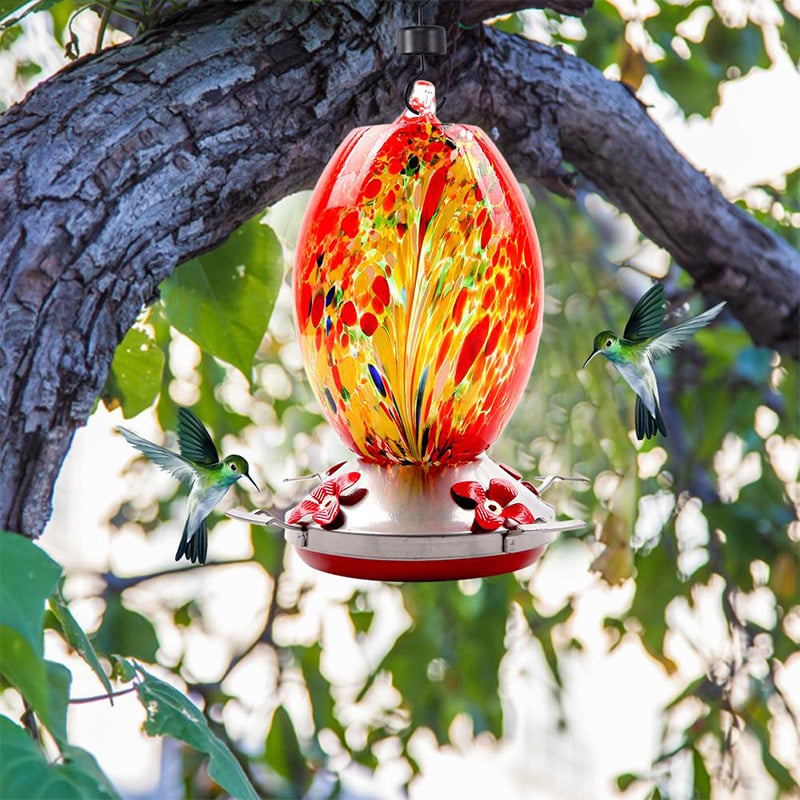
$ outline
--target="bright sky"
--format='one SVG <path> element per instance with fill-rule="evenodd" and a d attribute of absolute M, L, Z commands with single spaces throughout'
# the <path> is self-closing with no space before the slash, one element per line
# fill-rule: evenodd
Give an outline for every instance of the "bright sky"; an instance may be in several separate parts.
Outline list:
<path fill-rule="evenodd" d="M 638 647 L 628 643 L 607 656 L 600 626 L 603 616 L 627 602 L 632 586 L 609 590 L 588 568 L 593 554 L 582 544 L 555 548 L 537 568 L 531 568 L 538 597 L 553 610 L 570 594 L 581 593 L 573 631 L 589 644 L 586 653 L 565 660 L 565 704 L 571 727 L 566 735 L 554 732 L 555 709 L 540 648 L 518 623 L 510 625 L 509 653 L 502 666 L 503 699 L 507 710 L 507 734 L 501 746 L 481 737 L 474 741 L 465 719 L 453 726 L 454 747 L 438 751 L 423 733 L 416 743 L 424 775 L 411 789 L 414 800 L 452 796 L 522 798 L 565 800 L 616 796 L 612 779 L 619 772 L 647 768 L 658 746 L 661 708 L 676 688 Z M 651 113 L 694 164 L 720 180 L 730 197 L 762 181 L 780 182 L 780 176 L 800 165 L 800 75 L 785 55 L 778 54 L 776 65 L 725 85 L 722 104 L 708 120 L 684 120 L 672 101 L 645 82 L 642 99 L 654 106 Z M 119 486 L 138 479 L 122 473 L 134 454 L 111 430 L 123 419 L 100 409 L 79 432 L 57 485 L 54 516 L 41 542 L 60 560 L 75 567 L 106 569 L 109 535 L 106 524 Z M 170 797 L 168 784 L 155 788 L 162 745 L 138 732 L 144 715 L 135 698 L 119 697 L 113 710 L 101 702 L 70 709 L 70 734 L 75 743 L 91 749 L 117 785 L 126 793 Z M 180 597 L 201 596 L 210 610 L 208 629 L 220 632 L 233 647 L 247 644 L 258 626 L 270 589 L 259 569 L 235 566 L 149 587 Z M 355 582 L 313 572 L 292 556 L 290 574 L 315 583 L 302 619 L 286 636 L 312 638 L 320 620 L 324 625 L 323 641 L 337 645 L 326 649 L 325 674 L 345 680 L 352 670 L 363 670 L 370 651 L 380 652 L 381 641 L 373 641 L 361 650 L 348 638 L 334 604 L 351 593 Z M 131 531 L 116 536 L 114 567 L 128 574 L 169 567 L 180 529 L 182 508 L 175 508 L 175 519 L 146 539 Z M 264 659 L 231 676 L 231 687 L 253 698 L 252 708 L 231 707 L 229 725 L 256 747 L 262 740 L 275 698 L 258 696 L 273 667 Z M 187 663 L 199 679 L 212 678 L 230 655 L 215 636 L 198 630 L 192 633 Z M 398 797 L 399 768 L 389 755 L 375 777 L 352 771 L 347 789 L 369 796 Z M 32 17 L 21 45 L 51 73 L 63 63 L 44 33 L 45 15 Z M 250 553 L 247 527 L 227 521 L 212 536 L 215 558 L 245 557 Z M 92 695 L 100 691 L 95 677 L 80 661 L 57 652 L 57 638 L 48 636 L 49 657 L 65 658 L 74 672 L 73 696 Z M 379 636 L 388 640 L 404 624 L 396 590 L 386 586 L 379 595 L 382 620 Z M 683 676 L 694 676 L 700 667 L 696 654 L 676 639 L 670 643 Z M 0 57 L 0 100 L 15 101 L 23 89 L 9 79 L 8 56 Z M 102 608 L 94 601 L 77 601 L 72 608 L 81 622 L 91 628 Z M 800 658 L 786 672 L 786 690 L 800 709 Z M 154 496 L 168 488 L 170 479 L 154 468 L 148 471 L 146 492 Z M 153 437 L 158 433 L 151 414 L 125 423 L 142 435 Z M 282 698 L 296 713 L 301 726 L 307 715 L 301 695 Z M 129 599 L 145 614 L 154 607 L 153 598 L 140 591 Z M 162 656 L 178 656 L 177 642 L 165 635 Z M 248 456 L 259 481 L 259 444 L 254 442 Z M 712 619 L 712 593 L 701 603 L 700 618 Z M 85 41 L 93 41 L 89 12 L 81 17 Z M 625 798 L 642 796 L 635 788 Z M 785 748 L 795 741 L 787 734 Z"/>

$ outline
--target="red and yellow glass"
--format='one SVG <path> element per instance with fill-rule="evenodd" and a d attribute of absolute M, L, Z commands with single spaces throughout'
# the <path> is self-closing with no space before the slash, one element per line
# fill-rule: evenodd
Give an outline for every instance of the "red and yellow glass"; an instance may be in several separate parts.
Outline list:
<path fill-rule="evenodd" d="M 407 111 L 392 124 L 355 129 L 342 143 L 319 180 L 306 211 L 298 243 L 294 277 L 294 303 L 303 359 L 316 397 L 340 437 L 357 455 L 379 463 L 439 464 L 470 460 L 486 450 L 497 438 L 515 408 L 532 369 L 542 325 L 543 277 L 537 235 L 525 198 L 503 157 L 482 129 L 466 125 L 441 123 L 436 117 L 431 85 L 418 83 L 412 101 L 420 115 Z"/>

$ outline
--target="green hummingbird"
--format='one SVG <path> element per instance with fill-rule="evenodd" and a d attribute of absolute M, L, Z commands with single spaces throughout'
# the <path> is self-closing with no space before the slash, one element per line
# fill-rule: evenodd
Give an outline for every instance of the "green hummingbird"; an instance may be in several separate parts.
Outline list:
<path fill-rule="evenodd" d="M 585 368 L 596 355 L 600 354 L 610 361 L 637 395 L 635 417 L 637 439 L 654 437 L 659 430 L 666 437 L 667 432 L 660 408 L 657 382 L 652 362 L 676 348 L 691 337 L 698 330 L 711 322 L 721 311 L 726 302 L 720 303 L 695 317 L 685 320 L 662 332 L 664 308 L 664 289 L 662 284 L 655 284 L 639 299 L 632 312 L 621 337 L 612 331 L 601 331 L 594 339 L 592 352 L 583 365 Z"/>
<path fill-rule="evenodd" d="M 187 517 L 175 559 L 179 560 L 184 556 L 193 563 L 205 564 L 207 553 L 207 533 L 206 518 L 234 483 L 244 476 L 259 490 L 249 473 L 248 461 L 238 455 L 231 455 L 221 460 L 214 444 L 206 428 L 193 412 L 186 408 L 180 407 L 177 431 L 180 455 L 155 444 L 120 426 L 116 428 L 126 441 L 161 468 L 191 487 L 187 508 Z"/>

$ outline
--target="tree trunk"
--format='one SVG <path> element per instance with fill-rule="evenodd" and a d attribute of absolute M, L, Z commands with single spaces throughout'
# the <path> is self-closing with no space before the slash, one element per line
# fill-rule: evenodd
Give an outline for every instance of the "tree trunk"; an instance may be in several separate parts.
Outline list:
<path fill-rule="evenodd" d="M 180 263 L 218 245 L 242 222 L 288 193 L 311 187 L 336 145 L 353 126 L 388 120 L 400 113 L 403 87 L 417 64 L 393 55 L 395 29 L 412 23 L 409 4 L 354 0 L 350 3 L 216 3 L 195 9 L 126 44 L 77 61 L 41 85 L 0 119 L 0 425 L 3 434 L 3 476 L 0 483 L 0 527 L 38 536 L 49 517 L 52 488 L 76 427 L 84 424 L 103 386 L 115 348 L 144 304 L 155 298 L 159 284 Z M 539 180 L 560 191 L 570 190 L 561 159 L 569 161 L 690 272 L 703 290 L 726 300 L 756 342 L 797 355 L 799 348 L 797 294 L 799 257 L 789 246 L 729 203 L 673 149 L 637 101 L 620 85 L 568 54 L 499 32 L 458 26 L 460 12 L 465 22 L 537 2 L 434 2 L 426 6 L 426 18 L 448 25 L 451 56 L 433 65 L 442 74 L 452 70 L 445 117 L 498 128 L 501 148 L 523 181 Z M 590 5 L 589 0 L 555 0 L 542 4 L 576 14 Z M 492 90 L 494 107 L 486 108 L 484 87 Z"/>

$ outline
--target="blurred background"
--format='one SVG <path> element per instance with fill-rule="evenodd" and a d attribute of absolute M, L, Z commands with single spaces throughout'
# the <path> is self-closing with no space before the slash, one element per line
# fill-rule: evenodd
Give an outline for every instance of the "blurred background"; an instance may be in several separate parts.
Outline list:
<path fill-rule="evenodd" d="M 439 584 L 394 585 L 334 577 L 308 569 L 276 531 L 226 519 L 225 509 L 290 505 L 306 487 L 282 479 L 320 471 L 348 456 L 319 413 L 304 376 L 290 306 L 291 262 L 307 192 L 288 197 L 245 226 L 237 240 L 179 269 L 119 348 L 103 400 L 75 440 L 56 487 L 54 515 L 40 543 L 66 568 L 65 597 L 102 657 L 117 652 L 137 659 L 195 700 L 264 796 L 375 798 L 407 797 L 607 798 L 800 796 L 800 562 L 800 454 L 797 364 L 753 343 L 730 313 L 657 366 L 669 436 L 640 444 L 633 438 L 633 394 L 606 362 L 581 370 L 596 331 L 620 327 L 653 278 L 664 282 L 674 319 L 711 306 L 665 252 L 642 237 L 626 216 L 584 188 L 573 204 L 535 186 L 525 187 L 542 245 L 547 293 L 542 341 L 526 394 L 492 455 L 534 475 L 588 475 L 591 484 L 558 487 L 548 499 L 564 515 L 588 520 L 586 530 L 562 535 L 536 565 L 512 575 Z M 729 197 L 796 246 L 800 245 L 800 5 L 768 2 L 597 3 L 582 21 L 530 10 L 493 21 L 507 31 L 564 47 L 632 86 L 679 150 Z M 145 714 L 134 695 L 69 708 L 70 740 L 92 752 L 119 790 L 128 798 L 209 797 L 219 794 L 198 754 L 172 740 L 150 739 L 140 730 Z M 211 518 L 210 563 L 200 570 L 173 563 L 187 497 L 174 480 L 135 454 L 113 430 L 120 423 L 159 443 L 174 430 L 178 405 L 193 406 L 224 452 L 245 455 L 261 493 L 235 488 Z M 129 35 L 110 26 L 99 35 L 99 16 L 63 1 L 5 30 L 0 41 L 0 107 L 6 108 L 68 61 L 64 50 L 122 43 Z M 229 307 L 239 324 L 241 348 L 192 322 L 189 269 L 213 275 L 236 266 L 264 290 Z M 75 697 L 100 694 L 98 680 L 53 631 L 46 634 L 46 655 L 71 667 Z M 0 703 L 6 713 L 22 713 L 18 695 L 4 691 Z M 240 353 L 257 350 L 252 367 Z"/>

